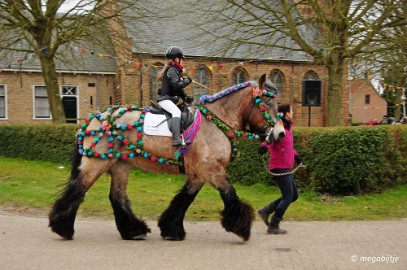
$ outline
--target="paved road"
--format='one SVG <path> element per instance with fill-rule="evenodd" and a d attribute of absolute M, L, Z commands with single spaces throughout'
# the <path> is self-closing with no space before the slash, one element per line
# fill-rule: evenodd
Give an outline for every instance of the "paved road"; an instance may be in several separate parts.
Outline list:
<path fill-rule="evenodd" d="M 146 240 L 138 241 L 123 241 L 116 230 L 114 220 L 84 219 L 77 219 L 75 239 L 71 241 L 63 240 L 49 230 L 46 217 L 37 217 L 0 213 L 0 269 L 8 270 L 37 269 L 45 270 L 66 269 L 84 270 L 123 269 L 163 269 L 167 270 L 200 269 L 316 269 L 407 269 L 407 219 L 393 221 L 311 222 L 284 222 L 282 226 L 290 232 L 286 235 L 267 235 L 264 224 L 256 220 L 253 227 L 251 239 L 247 242 L 230 233 L 225 232 L 219 222 L 185 222 L 187 236 L 185 240 L 176 242 L 162 240 L 155 221 L 147 222 L 152 229 Z"/>

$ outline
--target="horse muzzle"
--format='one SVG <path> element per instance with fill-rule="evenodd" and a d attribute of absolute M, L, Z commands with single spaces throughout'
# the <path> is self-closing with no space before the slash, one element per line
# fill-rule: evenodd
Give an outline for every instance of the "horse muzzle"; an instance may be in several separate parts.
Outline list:
<path fill-rule="evenodd" d="M 271 127 L 267 133 L 266 138 L 265 140 L 267 144 L 275 143 L 279 143 L 285 136 L 285 134 L 284 130 L 280 131 L 279 132 L 277 128 Z"/>

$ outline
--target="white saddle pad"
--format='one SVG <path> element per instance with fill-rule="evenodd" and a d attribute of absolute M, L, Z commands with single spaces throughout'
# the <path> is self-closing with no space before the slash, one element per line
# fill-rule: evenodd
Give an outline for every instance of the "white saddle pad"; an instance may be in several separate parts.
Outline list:
<path fill-rule="evenodd" d="M 148 135 L 163 136 L 173 137 L 172 136 L 172 134 L 168 127 L 168 123 L 167 123 L 165 115 L 157 114 L 153 114 L 149 112 L 147 112 L 144 119 L 144 133 Z"/>

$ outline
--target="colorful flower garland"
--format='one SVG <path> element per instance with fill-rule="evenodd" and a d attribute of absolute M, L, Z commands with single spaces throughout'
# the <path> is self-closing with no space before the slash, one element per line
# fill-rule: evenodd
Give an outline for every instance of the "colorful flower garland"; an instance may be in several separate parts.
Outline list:
<path fill-rule="evenodd" d="M 136 106 L 120 106 L 116 105 L 101 112 L 97 112 L 94 114 L 90 114 L 89 118 L 85 120 L 85 122 L 78 131 L 76 137 L 77 137 L 78 153 L 84 156 L 91 157 L 98 157 L 103 160 L 107 159 L 116 158 L 125 160 L 134 158 L 138 156 L 142 156 L 150 161 L 170 165 L 182 165 L 182 163 L 172 159 L 166 159 L 162 157 L 156 156 L 143 150 L 143 146 L 142 135 L 144 120 L 147 109 Z M 125 125 L 119 124 L 114 124 L 114 121 L 119 118 L 128 111 L 141 111 L 140 119 L 132 124 Z M 102 153 L 95 151 L 96 146 L 104 136 L 108 136 L 108 152 Z M 135 130 L 137 133 L 137 140 L 134 144 L 122 135 L 122 131 L 128 131 Z M 93 118 L 98 119 L 102 124 L 95 130 L 86 130 Z M 115 151 L 114 148 L 117 143 L 120 143 L 126 146 L 130 153 L 123 153 Z M 95 137 L 94 140 L 89 147 L 83 147 L 83 141 L 86 136 L 91 136 Z M 101 114 L 108 112 L 105 117 Z M 118 113 L 113 113 L 118 110 Z"/>

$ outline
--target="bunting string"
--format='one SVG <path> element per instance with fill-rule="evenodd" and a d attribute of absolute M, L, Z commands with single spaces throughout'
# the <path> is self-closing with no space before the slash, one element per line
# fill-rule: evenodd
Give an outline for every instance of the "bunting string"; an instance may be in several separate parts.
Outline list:
<path fill-rule="evenodd" d="M 372 80 L 379 81 L 380 86 L 384 89 L 382 90 L 397 92 L 397 91 L 401 91 L 404 94 L 407 89 L 406 87 L 397 86 L 380 81 L 380 80 L 377 75 L 373 75 L 371 72 L 364 70 L 362 71 L 365 77 L 366 78 L 372 81 Z M 361 67 L 357 64 L 355 64 L 350 67 L 354 70 L 354 71 Z"/>

